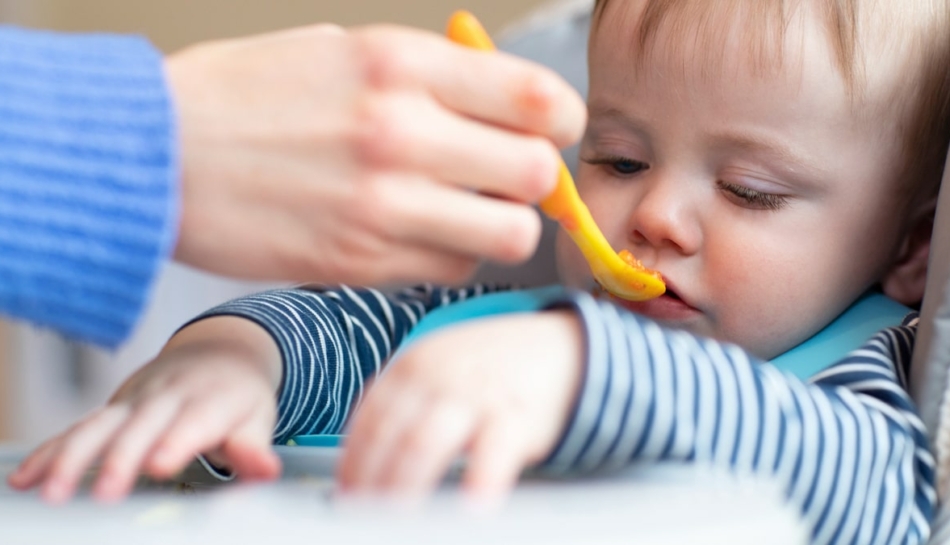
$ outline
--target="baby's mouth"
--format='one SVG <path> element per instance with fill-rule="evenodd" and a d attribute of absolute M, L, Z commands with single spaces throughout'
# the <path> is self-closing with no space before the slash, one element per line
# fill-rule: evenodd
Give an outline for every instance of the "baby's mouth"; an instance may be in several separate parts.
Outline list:
<path fill-rule="evenodd" d="M 624 299 L 614 296 L 598 282 L 594 280 L 595 287 L 594 287 L 591 293 L 597 297 L 611 297 L 620 300 Z M 682 301 L 682 298 L 673 290 L 667 284 L 667 290 L 659 297 L 668 297 L 674 300 Z"/>
<path fill-rule="evenodd" d="M 682 324 L 696 318 L 701 312 L 687 302 L 667 282 L 667 291 L 662 295 L 656 298 L 640 302 L 629 301 L 612 295 L 601 287 L 597 286 L 596 295 L 605 298 L 626 309 L 664 323 L 675 324 Z"/>

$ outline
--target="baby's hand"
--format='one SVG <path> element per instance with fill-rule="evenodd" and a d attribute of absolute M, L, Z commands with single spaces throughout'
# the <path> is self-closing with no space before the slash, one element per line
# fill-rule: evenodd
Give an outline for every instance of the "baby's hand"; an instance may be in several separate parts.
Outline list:
<path fill-rule="evenodd" d="M 10 486 L 23 490 L 40 485 L 43 498 L 56 503 L 69 499 L 74 493 L 85 471 L 97 460 L 103 460 L 92 494 L 101 500 L 117 500 L 129 493 L 139 473 L 143 471 L 153 478 L 162 479 L 175 475 L 198 453 L 213 451 L 243 478 L 272 479 L 280 473 L 280 461 L 269 445 L 276 414 L 275 393 L 281 374 L 280 354 L 275 344 L 266 332 L 254 323 L 236 317 L 215 317 L 195 323 L 174 336 L 158 356 L 124 383 L 105 407 L 96 411 L 66 431 L 42 444 L 7 478 Z"/>
<path fill-rule="evenodd" d="M 476 321 L 432 334 L 408 349 L 373 386 L 352 421 L 338 475 L 342 492 L 373 493 L 413 500 L 421 498 L 435 488 L 457 455 L 468 454 L 462 486 L 475 499 L 493 501 L 501 497 L 514 485 L 522 469 L 543 459 L 554 447 L 567 422 L 580 385 L 583 363 L 583 342 L 580 323 L 572 312 L 561 311 L 536 314 L 522 314 Z"/>

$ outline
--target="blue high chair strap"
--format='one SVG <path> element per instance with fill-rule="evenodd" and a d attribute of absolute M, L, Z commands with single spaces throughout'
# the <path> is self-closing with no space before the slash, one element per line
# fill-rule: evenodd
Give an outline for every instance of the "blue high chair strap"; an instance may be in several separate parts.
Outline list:
<path fill-rule="evenodd" d="M 899 325 L 911 310 L 879 293 L 868 293 L 856 302 L 833 322 L 806 341 L 774 359 L 769 363 L 804 380 L 825 369 L 851 351 L 858 348 L 879 331 L 887 327 Z M 540 288 L 491 294 L 441 308 L 430 313 L 420 321 L 403 343 L 404 347 L 433 330 L 467 320 L 509 313 L 539 311 L 565 296 L 565 288 L 558 286 L 547 286 Z"/>

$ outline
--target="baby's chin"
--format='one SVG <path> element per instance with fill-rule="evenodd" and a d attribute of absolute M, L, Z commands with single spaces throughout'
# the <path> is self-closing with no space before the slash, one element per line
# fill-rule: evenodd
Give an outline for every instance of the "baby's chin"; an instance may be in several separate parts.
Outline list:
<path fill-rule="evenodd" d="M 737 345 L 756 357 L 766 361 L 778 356 L 799 343 L 793 342 L 788 347 L 789 339 L 784 335 L 760 335 L 750 339 L 748 335 L 736 335 L 718 328 L 709 316 L 699 312 L 691 313 L 687 311 L 686 315 L 666 318 L 655 315 L 663 312 L 651 312 L 637 303 L 627 302 L 612 295 L 591 278 L 588 282 L 580 282 L 570 287 L 584 291 L 598 299 L 608 301 L 624 309 L 646 317 L 668 328 L 686 331 L 695 335 Z M 748 333 L 752 328 L 744 328 L 740 333 Z M 675 309 L 668 314 L 676 314 Z"/>

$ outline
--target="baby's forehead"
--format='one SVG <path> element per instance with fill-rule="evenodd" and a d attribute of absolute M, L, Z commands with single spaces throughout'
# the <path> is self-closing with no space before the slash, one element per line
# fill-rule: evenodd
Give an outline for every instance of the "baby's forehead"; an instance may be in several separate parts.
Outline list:
<path fill-rule="evenodd" d="M 829 63 L 857 101 L 879 99 L 879 93 L 891 93 L 896 82 L 907 80 L 896 75 L 909 71 L 905 61 L 916 52 L 918 43 L 912 17 L 902 3 L 849 0 L 725 0 L 690 2 L 663 0 L 600 0 L 597 4 L 591 38 L 593 43 L 604 33 L 623 36 L 621 47 L 628 47 L 637 64 L 635 73 L 647 73 L 657 65 L 674 66 L 705 78 L 724 77 L 729 79 L 738 74 L 766 78 L 795 76 L 812 67 L 816 59 Z"/>

